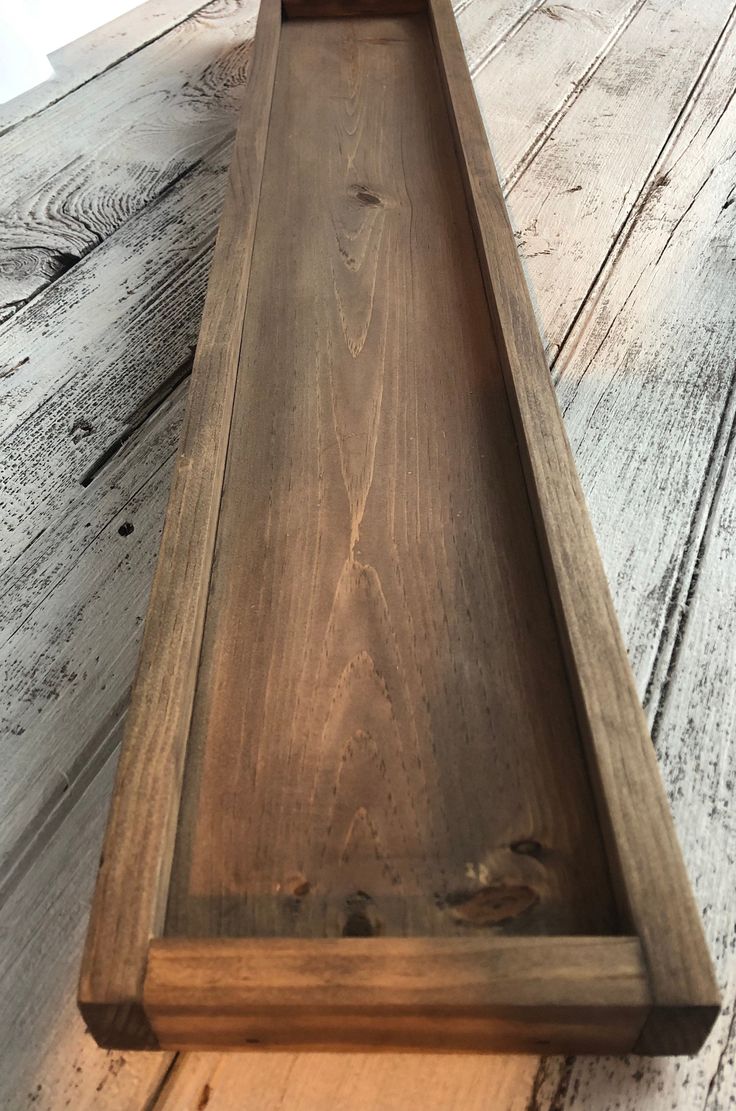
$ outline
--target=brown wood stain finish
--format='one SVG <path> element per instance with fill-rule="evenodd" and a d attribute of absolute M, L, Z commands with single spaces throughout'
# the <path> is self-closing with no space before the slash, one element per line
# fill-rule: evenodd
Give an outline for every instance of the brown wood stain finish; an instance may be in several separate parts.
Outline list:
<path fill-rule="evenodd" d="M 265 2 L 259 15 L 257 44 L 249 77 L 253 106 L 238 131 L 208 287 L 188 401 L 140 656 L 93 904 L 80 979 L 80 1000 L 83 1014 L 101 1040 L 124 1047 L 148 1045 L 154 1040 L 140 1005 L 150 937 L 163 928 L 187 740 L 207 602 L 220 499 L 250 271 L 281 24 L 279 10 Z"/>
<path fill-rule="evenodd" d="M 216 1046 L 246 1045 L 288 1048 L 296 1042 L 309 1049 L 433 1049 L 445 1052 L 475 1050 L 551 1052 L 625 1051 L 637 1036 L 651 1000 L 640 944 L 636 938 L 493 938 L 477 933 L 460 938 L 344 939 L 160 939 L 151 943 L 144 1005 L 161 1043 L 183 1047 Z"/>
<path fill-rule="evenodd" d="M 605 933 L 617 930 L 606 868 L 473 240 L 426 18 L 380 18 L 284 24 L 227 467 L 167 920 L 167 933 L 185 936 L 339 936 L 343 934 L 462 934 L 482 928 L 524 933 Z"/>
<path fill-rule="evenodd" d="M 431 0 L 422 17 L 370 0 L 287 5 L 286 16 L 338 14 L 345 18 L 281 22 L 275 0 L 263 0 L 250 81 L 252 101 L 243 119 L 210 283 L 185 426 L 83 963 L 79 1004 L 99 1043 L 119 1047 L 233 1046 L 695 1052 L 718 1012 L 717 988 L 559 411 L 454 18 L 447 0 Z"/>

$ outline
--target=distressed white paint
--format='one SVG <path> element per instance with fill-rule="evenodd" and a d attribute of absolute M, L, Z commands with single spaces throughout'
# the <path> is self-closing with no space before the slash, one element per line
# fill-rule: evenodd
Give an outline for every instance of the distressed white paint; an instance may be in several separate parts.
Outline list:
<path fill-rule="evenodd" d="M 0 319 L 11 314 L 152 201 L 213 148 L 232 135 L 235 113 L 241 101 L 257 7 L 255 1 L 224 0 L 209 6 L 150 45 L 0 137 L 0 247 L 5 261 L 0 275 Z"/>
<path fill-rule="evenodd" d="M 115 19 L 100 32 L 89 33 L 52 53 L 49 60 L 53 69 L 52 76 L 44 82 L 0 106 L 0 133 L 42 110 L 127 56 L 166 32 L 203 6 L 202 0 L 158 0 L 144 4 Z"/>
<path fill-rule="evenodd" d="M 674 633 L 668 599 L 687 590 L 687 562 L 698 539 L 709 495 L 708 476 L 723 449 L 722 417 L 734 395 L 736 320 L 729 288 L 733 280 L 736 219 L 727 204 L 733 188 L 736 105 L 732 98 L 736 72 L 736 28 L 733 24 L 679 133 L 652 173 L 649 185 L 624 230 L 622 248 L 605 271 L 557 365 L 559 397 L 635 672 L 643 695 L 656 666 L 659 640 Z"/>
<path fill-rule="evenodd" d="M 587 83 L 574 90 L 574 100 L 551 132 L 510 194 L 509 203 L 518 238 L 538 300 L 548 306 L 543 314 L 544 332 L 551 355 L 555 355 L 598 272 L 606 250 L 610 249 L 649 177 L 650 169 L 686 107 L 693 104 L 690 94 L 734 6 L 733 0 L 713 0 L 707 4 L 649 0 L 630 22 Z"/>
<path fill-rule="evenodd" d="M 587 85 L 601 59 L 609 53 L 616 39 L 627 27 L 642 5 L 643 0 L 601 0 L 593 6 L 583 0 L 563 4 L 545 3 L 535 9 L 504 45 L 503 51 L 488 63 L 470 61 L 476 91 L 489 135 L 505 181 L 513 180 L 547 131 L 565 111 L 579 90 Z M 540 85 L 545 93 L 540 96 Z"/>
<path fill-rule="evenodd" d="M 76 1007 L 75 995 L 79 958 L 93 886 L 105 811 L 112 780 L 113 761 L 109 759 L 71 809 L 62 828 L 45 843 L 34 868 L 4 902 L 0 911 L 0 1028 L 2 1032 L 2 1055 L 0 1067 L 0 1104 L 7 1111 L 28 1107 L 36 1111 L 142 1111 L 161 1083 L 169 1063 L 169 1054 L 126 1055 L 101 1051 L 86 1032 Z"/>
<path fill-rule="evenodd" d="M 733 804 L 736 774 L 736 444 L 733 407 L 728 415 L 727 451 L 717 461 L 705 528 L 701 532 L 691 594 L 679 615 L 677 652 L 663 690 L 656 732 L 658 754 L 689 871 L 719 975 L 725 1006 L 714 1032 L 698 1058 L 682 1060 L 610 1059 L 600 1061 L 580 1059 L 574 1066 L 563 1107 L 567 1111 L 726 1111 L 736 1103 L 736 1049 L 734 1000 L 736 996 L 736 811 Z M 736 217 L 732 217 L 730 236 L 731 250 L 736 240 Z"/>
<path fill-rule="evenodd" d="M 0 890 L 7 878 L 32 867 L 36 858 L 35 835 L 50 822 L 58 821 L 88 775 L 89 765 L 109 754 L 105 748 L 110 728 L 126 704 L 136 660 L 183 408 L 181 388 L 161 409 L 147 427 L 101 475 L 91 497 L 79 499 L 17 562 L 13 587 L 33 599 L 20 626 L 0 651 L 3 696 L 0 749 Z"/>
<path fill-rule="evenodd" d="M 3 568 L 19 556 L 28 543 L 81 496 L 79 483 L 91 466 L 127 429 L 136 411 L 191 353 L 196 340 L 210 256 L 220 208 L 229 148 L 225 146 L 173 189 L 159 205 L 148 207 L 72 271 L 19 314 L 10 330 L 0 333 L 0 365 L 19 367 L 0 382 L 0 402 L 8 422 L 0 443 L 0 463 L 5 477 L 0 492 L 0 549 Z M 22 420 L 11 424 L 13 403 Z M 4 406 L 2 393 L 13 394 Z M 187 217 L 196 210 L 196 221 Z"/>

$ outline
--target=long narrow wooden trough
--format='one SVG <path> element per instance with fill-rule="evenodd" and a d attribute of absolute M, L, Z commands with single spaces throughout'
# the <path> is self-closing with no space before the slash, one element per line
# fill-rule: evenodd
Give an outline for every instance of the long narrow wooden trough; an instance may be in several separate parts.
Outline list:
<path fill-rule="evenodd" d="M 720 1006 L 710 962 L 545 362 L 530 302 L 448 0 L 289 0 L 284 17 L 274 0 L 263 0 L 242 119 L 210 282 L 189 402 L 91 920 L 80 986 L 80 1008 L 99 1044 L 115 1047 L 280 1047 L 679 1053 L 699 1048 Z"/>

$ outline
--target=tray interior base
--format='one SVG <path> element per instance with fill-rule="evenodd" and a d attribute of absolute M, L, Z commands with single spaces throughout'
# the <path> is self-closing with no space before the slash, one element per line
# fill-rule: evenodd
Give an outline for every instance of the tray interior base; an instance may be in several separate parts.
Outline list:
<path fill-rule="evenodd" d="M 282 29 L 215 560 L 187 761 L 165 932 L 180 937 L 462 936 L 479 931 L 532 935 L 611 934 L 619 930 L 573 706 L 528 499 L 427 16 L 287 21 Z"/>

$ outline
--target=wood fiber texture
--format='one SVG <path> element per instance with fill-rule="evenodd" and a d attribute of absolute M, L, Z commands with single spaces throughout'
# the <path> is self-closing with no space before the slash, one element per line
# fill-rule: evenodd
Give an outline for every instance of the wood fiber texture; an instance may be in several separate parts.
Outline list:
<path fill-rule="evenodd" d="M 0 861 L 4 1036 L 0 1084 L 14 1109 L 158 1108 L 213 1111 L 338 1108 L 399 1110 L 419 1101 L 429 1111 L 587 1107 L 594 1111 L 718 1111 L 734 1098 L 731 1006 L 726 1007 L 704 1051 L 689 1060 L 424 1054 L 184 1053 L 169 1073 L 170 1054 L 106 1053 L 96 1046 L 73 1007 L 74 983 L 112 781 L 111 775 L 155 561 L 239 105 L 247 94 L 256 5 L 228 0 L 151 0 L 53 57 L 56 79 L 3 106 L 3 274 L 20 279 L 0 312 L 0 418 L 3 438 L 2 666 Z M 459 0 L 457 21 L 545 339 L 565 419 L 640 693 L 644 697 L 683 848 L 724 989 L 734 996 L 733 863 L 729 787 L 734 751 L 733 619 L 723 605 L 734 576 L 732 319 L 734 72 L 732 0 L 677 4 L 607 0 L 541 6 L 531 0 Z M 55 262 L 37 278 L 26 264 L 40 243 L 41 219 Z M 13 206 L 29 166 L 36 186 L 25 215 Z"/>
<path fill-rule="evenodd" d="M 718 1013 L 719 997 L 644 718 L 544 356 L 543 348 L 453 12 L 446 0 L 429 0 L 426 13 L 357 17 L 352 3 L 324 18 L 282 22 L 276 0 L 263 0 L 252 69 L 252 111 L 241 124 L 194 369 L 188 409 L 91 920 L 80 988 L 81 1010 L 101 1044 L 126 1048 L 264 1044 L 275 1047 L 627 1050 L 665 1054 L 696 1052 Z M 471 1016 L 426 946 L 448 944 L 458 958 L 471 935 L 486 938 L 478 988 L 485 1002 Z M 275 1005 L 252 960 L 272 947 L 275 968 L 285 939 L 297 946 L 300 982 L 315 1006 Z M 637 991 L 623 1003 L 610 987 L 606 955 L 619 934 L 638 954 Z M 528 969 L 520 1012 L 500 996 L 499 958 L 521 960 L 530 940 L 547 975 Z M 385 974 L 382 1000 L 365 1013 L 350 1002 L 365 941 Z M 559 978 L 563 947 L 591 934 L 601 939 L 572 999 Z M 412 954 L 418 945 L 428 962 L 426 986 L 407 1003 L 405 974 L 390 953 Z M 327 943 L 338 946 L 319 1000 L 307 983 Z M 243 940 L 235 961 L 201 956 L 199 946 Z M 192 965 L 191 983 L 182 996 L 175 983 L 177 954 Z M 206 1004 L 214 984 L 228 996 L 223 1017 Z M 556 982 L 562 994 L 551 1004 L 544 991 Z"/>
<path fill-rule="evenodd" d="M 420 17 L 284 24 L 213 575 L 189 747 L 166 933 L 182 936 L 452 934 L 487 928 L 523 933 L 615 933 L 616 919 L 558 638 L 551 609 L 427 21 Z"/>
<path fill-rule="evenodd" d="M 491 938 L 478 933 L 464 938 L 390 938 L 377 945 L 375 938 L 265 939 L 161 939 L 151 944 L 144 1003 L 162 1046 L 190 1047 L 239 1045 L 290 1048 L 295 1042 L 311 1049 L 435 1049 L 447 1053 L 477 1049 L 564 1052 L 574 1046 L 579 1052 L 625 1051 L 638 1035 L 651 1000 L 639 942 L 633 938 Z"/>

